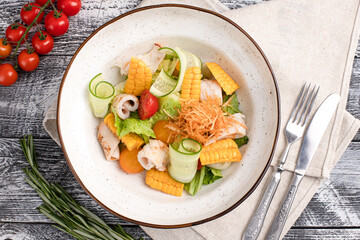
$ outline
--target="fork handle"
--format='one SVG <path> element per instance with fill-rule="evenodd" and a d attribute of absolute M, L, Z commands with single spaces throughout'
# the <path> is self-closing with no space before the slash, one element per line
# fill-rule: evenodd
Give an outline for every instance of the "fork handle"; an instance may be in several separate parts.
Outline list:
<path fill-rule="evenodd" d="M 257 208 L 248 225 L 243 235 L 242 240 L 256 240 L 260 233 L 262 227 L 268 210 L 271 203 L 280 181 L 281 177 L 282 167 L 285 162 L 289 152 L 292 143 L 288 143 L 281 156 L 280 164 L 277 169 L 274 173 L 271 181 L 268 185 Z"/>
<path fill-rule="evenodd" d="M 285 198 L 277 215 L 266 237 L 266 240 L 278 240 L 280 237 L 286 221 L 290 210 L 297 191 L 299 185 L 304 175 L 300 175 L 294 172 L 294 176 Z"/>
<path fill-rule="evenodd" d="M 249 223 L 246 229 L 242 239 L 245 240 L 253 240 L 257 239 L 263 225 L 265 217 L 271 202 L 278 186 L 280 181 L 281 173 L 280 171 L 276 171 L 273 175 L 271 182 L 269 183 L 259 204 L 255 213 Z"/>

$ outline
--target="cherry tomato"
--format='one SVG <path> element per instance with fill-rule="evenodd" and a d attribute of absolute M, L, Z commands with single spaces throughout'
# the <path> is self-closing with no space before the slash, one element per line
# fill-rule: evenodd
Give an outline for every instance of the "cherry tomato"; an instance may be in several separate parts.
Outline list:
<path fill-rule="evenodd" d="M 81 8 L 81 1 L 79 0 L 58 0 L 57 2 L 57 6 L 59 10 L 61 10 L 68 16 L 73 16 L 79 13 L 79 12 Z"/>
<path fill-rule="evenodd" d="M 22 8 L 20 14 L 22 20 L 25 24 L 29 25 L 34 21 L 35 17 L 39 14 L 40 10 L 40 5 L 36 3 L 28 3 L 30 4 L 25 4 Z M 36 22 L 39 23 L 41 22 L 44 16 L 44 12 L 42 12 L 38 18 Z"/>
<path fill-rule="evenodd" d="M 10 43 L 6 43 L 8 42 L 4 39 L 2 37 L 0 40 L 0 56 L 2 56 L 4 57 L 0 57 L 0 59 L 3 59 L 10 55 L 11 51 L 12 51 L 12 47 Z"/>
<path fill-rule="evenodd" d="M 42 6 L 47 2 L 49 1 L 47 0 L 35 0 L 36 3 Z M 54 1 L 56 0 L 52 0 L 52 3 L 56 2 Z"/>
<path fill-rule="evenodd" d="M 143 120 L 147 119 L 154 115 L 157 111 L 159 107 L 159 102 L 157 98 L 153 95 L 151 94 L 149 90 L 148 91 L 147 89 L 143 91 L 140 98 L 140 102 L 138 110 L 139 116 L 140 119 Z"/>
<path fill-rule="evenodd" d="M 53 36 L 60 36 L 66 33 L 69 27 L 69 21 L 65 13 L 52 11 L 46 15 L 45 20 L 45 27 L 48 32 Z"/>
<path fill-rule="evenodd" d="M 32 45 L 35 51 L 39 54 L 46 54 L 50 52 L 53 49 L 54 43 L 53 37 L 47 32 L 45 31 L 39 32 L 41 31 L 37 32 L 36 32 L 32 39 Z"/>
<path fill-rule="evenodd" d="M 5 35 L 8 41 L 13 45 L 17 45 L 17 43 L 25 33 L 26 32 L 26 28 L 22 25 L 17 23 L 12 23 L 6 30 Z M 21 44 L 23 44 L 27 38 L 28 37 L 28 33 L 23 40 L 22 39 Z"/>
<path fill-rule="evenodd" d="M 34 52 L 30 52 L 29 54 L 28 50 L 25 49 L 21 51 L 18 57 L 18 62 L 20 67 L 25 71 L 29 72 L 34 70 L 38 67 L 40 59 L 39 58 L 38 54 Z"/>
<path fill-rule="evenodd" d="M 17 73 L 14 68 L 11 64 L 5 63 L 7 64 L 1 64 L 0 67 L 0 85 L 7 86 L 9 86 L 15 83 L 18 77 L 18 73 Z"/>

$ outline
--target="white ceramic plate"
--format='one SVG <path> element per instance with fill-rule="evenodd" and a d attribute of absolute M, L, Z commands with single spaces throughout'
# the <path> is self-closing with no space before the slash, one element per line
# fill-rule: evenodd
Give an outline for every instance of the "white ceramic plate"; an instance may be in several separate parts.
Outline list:
<path fill-rule="evenodd" d="M 83 188 L 100 204 L 109 211 L 122 218 L 138 224 L 155 227 L 170 228 L 194 225 L 214 219 L 232 210 L 247 198 L 258 185 L 270 164 L 278 134 L 279 122 L 279 100 L 275 79 L 270 66 L 262 51 L 247 33 L 230 20 L 214 12 L 189 6 L 169 4 L 140 8 L 124 14 L 100 27 L 81 45 L 70 62 L 61 84 L 58 104 L 57 123 L 62 147 L 71 170 Z M 117 70 L 112 67 L 115 58 L 119 56 L 128 59 L 132 56 L 142 54 L 150 50 L 155 41 L 169 47 L 178 46 L 198 55 L 205 62 L 215 62 L 221 65 L 225 70 L 241 87 L 237 92 L 239 97 L 241 109 L 247 117 L 249 144 L 241 149 L 244 159 L 239 163 L 235 163 L 228 169 L 223 172 L 224 178 L 204 187 L 193 197 L 184 192 L 182 197 L 175 197 L 150 188 L 144 183 L 145 173 L 133 175 L 126 174 L 119 168 L 118 164 L 106 161 L 96 137 L 96 128 L 100 120 L 93 116 L 88 101 L 88 84 L 91 78 L 101 71 L 107 80 L 116 84 Z"/>

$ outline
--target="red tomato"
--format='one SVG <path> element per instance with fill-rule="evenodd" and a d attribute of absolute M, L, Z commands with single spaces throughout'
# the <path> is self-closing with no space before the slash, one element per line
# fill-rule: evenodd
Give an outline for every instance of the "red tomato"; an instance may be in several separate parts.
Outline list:
<path fill-rule="evenodd" d="M 39 14 L 40 10 L 40 5 L 36 3 L 31 3 L 29 4 L 25 4 L 22 8 L 20 14 L 22 20 L 25 24 L 29 25 L 34 21 L 35 17 Z M 42 12 L 38 18 L 36 22 L 39 23 L 41 22 L 44 16 L 44 12 Z"/>
<path fill-rule="evenodd" d="M 38 54 L 34 52 L 30 53 L 25 49 L 21 51 L 18 57 L 18 62 L 20 67 L 25 71 L 29 72 L 34 70 L 38 67 L 40 59 L 39 58 Z"/>
<path fill-rule="evenodd" d="M 6 43 L 8 42 L 4 39 L 2 37 L 0 40 L 0 56 L 3 56 L 1 57 L 0 58 L 1 59 L 3 59 L 10 55 L 11 51 L 12 51 L 12 47 L 10 43 Z"/>
<path fill-rule="evenodd" d="M 51 35 L 56 36 L 60 36 L 66 33 L 69 27 L 69 21 L 67 17 L 64 13 L 60 12 L 54 13 L 56 12 L 52 11 L 46 15 L 45 20 L 45 27 L 46 29 Z"/>
<path fill-rule="evenodd" d="M 0 67 L 0 85 L 7 86 L 9 86 L 15 83 L 18 77 L 18 73 L 17 73 L 14 68 L 11 64 L 5 63 L 7 64 L 1 64 Z"/>
<path fill-rule="evenodd" d="M 58 0 L 57 2 L 57 6 L 59 10 L 61 10 L 68 16 L 73 16 L 77 14 L 80 11 L 81 7 L 81 1 L 79 0 Z"/>
<path fill-rule="evenodd" d="M 35 0 L 35 2 L 42 6 L 47 2 L 49 1 L 47 0 Z M 56 0 L 52 0 L 52 3 L 56 2 L 54 1 Z"/>
<path fill-rule="evenodd" d="M 201 163 L 200 158 L 198 161 L 197 170 L 200 170 L 203 166 Z"/>
<path fill-rule="evenodd" d="M 53 37 L 47 32 L 45 31 L 39 32 L 41 31 L 37 32 L 36 32 L 32 39 L 32 45 L 35 51 L 39 54 L 46 54 L 50 52 L 53 49 L 54 43 Z"/>
<path fill-rule="evenodd" d="M 25 33 L 26 32 L 26 28 L 22 25 L 17 23 L 12 23 L 6 30 L 5 35 L 8 41 L 12 43 L 10 44 L 17 45 L 17 43 Z M 28 34 L 25 37 L 21 42 L 22 45 L 24 43 L 28 36 Z"/>
<path fill-rule="evenodd" d="M 140 100 L 139 109 L 138 107 L 139 118 L 142 120 L 148 119 L 156 113 L 159 107 L 159 103 L 157 98 L 153 95 L 151 94 L 149 90 L 144 90 L 141 95 Z"/>

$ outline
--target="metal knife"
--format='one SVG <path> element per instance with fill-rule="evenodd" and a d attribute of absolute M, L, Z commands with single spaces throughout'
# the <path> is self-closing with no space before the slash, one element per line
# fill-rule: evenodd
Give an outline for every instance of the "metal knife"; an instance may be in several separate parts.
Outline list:
<path fill-rule="evenodd" d="M 285 198 L 279 211 L 266 237 L 266 240 L 275 240 L 279 239 L 287 218 L 295 196 L 299 185 L 311 161 L 333 115 L 337 107 L 340 97 L 338 94 L 332 94 L 327 97 L 317 110 L 312 119 L 306 132 L 302 142 L 299 155 L 297 161 L 297 165 L 294 174 L 292 182 L 289 188 Z"/>

